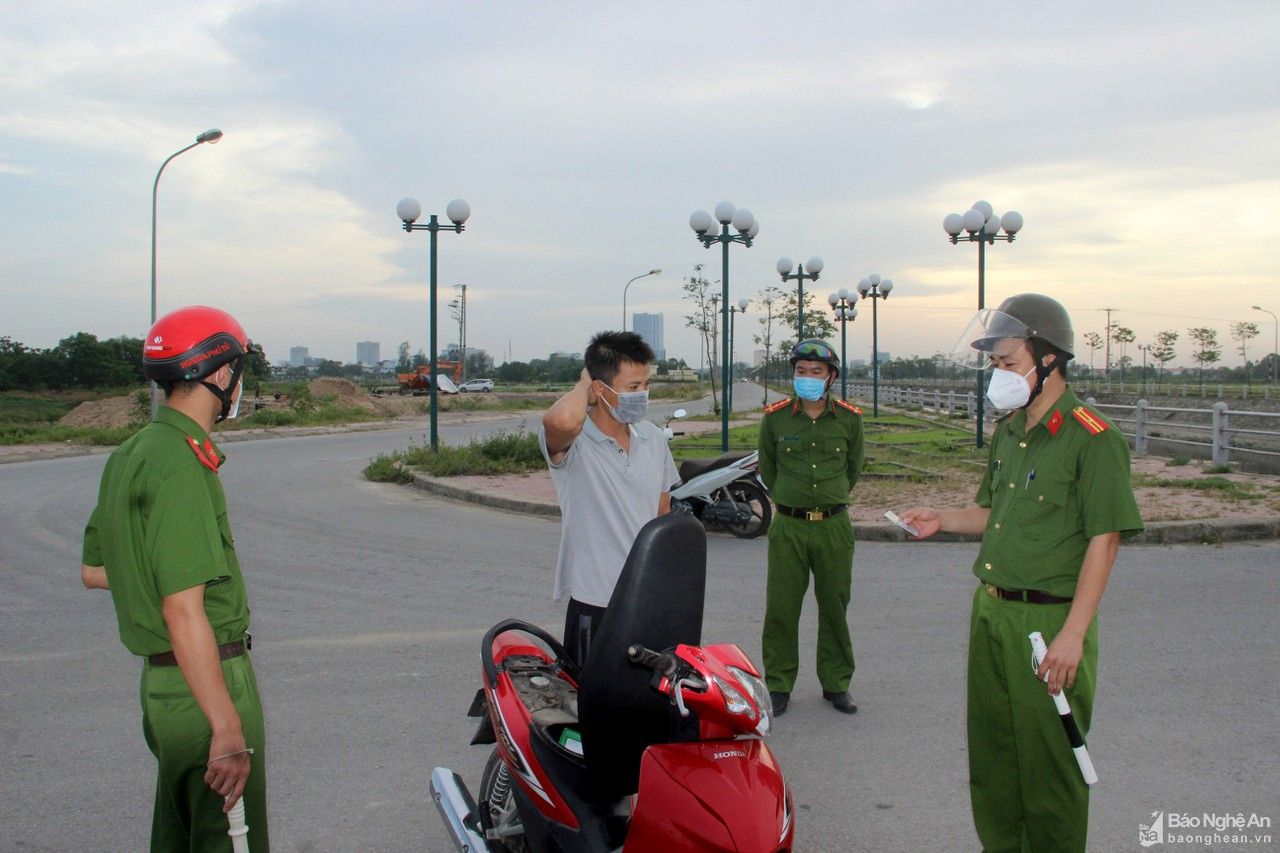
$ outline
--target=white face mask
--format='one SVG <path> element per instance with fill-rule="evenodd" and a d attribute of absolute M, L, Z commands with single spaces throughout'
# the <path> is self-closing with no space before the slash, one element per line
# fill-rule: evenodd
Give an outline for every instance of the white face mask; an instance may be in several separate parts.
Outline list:
<path fill-rule="evenodd" d="M 1030 398 L 1031 389 L 1026 380 L 1036 371 L 1034 365 L 1027 373 L 1020 376 L 1017 373 L 999 368 L 994 369 L 986 394 L 987 399 L 995 408 L 1007 411 L 1021 408 L 1027 404 Z"/>
<path fill-rule="evenodd" d="M 237 392 L 229 410 L 226 416 L 225 420 L 231 420 L 237 418 L 240 403 L 243 398 L 243 380 L 237 384 Z"/>

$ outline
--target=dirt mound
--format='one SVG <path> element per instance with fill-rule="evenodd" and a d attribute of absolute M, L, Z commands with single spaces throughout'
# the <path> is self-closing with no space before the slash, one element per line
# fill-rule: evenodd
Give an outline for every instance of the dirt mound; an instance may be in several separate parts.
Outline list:
<path fill-rule="evenodd" d="M 132 422 L 144 422 L 149 419 L 150 401 L 144 406 L 140 405 L 135 393 L 120 396 L 85 402 L 78 405 L 59 420 L 61 424 L 72 427 L 111 428 L 128 426 Z"/>
<path fill-rule="evenodd" d="M 390 410 L 367 391 L 349 380 L 340 378 L 319 378 L 309 382 L 308 387 L 312 395 L 318 399 L 329 397 L 334 398 L 337 405 L 344 407 L 353 407 L 380 414 L 387 414 Z"/>

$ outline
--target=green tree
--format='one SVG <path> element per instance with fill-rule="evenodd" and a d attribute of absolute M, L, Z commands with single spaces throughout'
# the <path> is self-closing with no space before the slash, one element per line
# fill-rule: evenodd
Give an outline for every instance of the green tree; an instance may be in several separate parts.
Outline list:
<path fill-rule="evenodd" d="M 1095 370 L 1095 355 L 1097 350 L 1103 346 L 1104 342 L 1102 335 L 1096 332 L 1088 332 L 1083 335 L 1083 339 L 1090 350 L 1090 371 L 1092 374 Z"/>
<path fill-rule="evenodd" d="M 716 329 L 716 311 L 719 300 L 718 289 L 719 282 L 712 283 L 703 274 L 704 264 L 696 264 L 693 269 L 693 274 L 683 279 L 681 287 L 684 292 L 684 298 L 692 302 L 692 310 L 685 317 L 685 325 L 698 333 L 701 352 L 705 356 L 709 374 L 714 413 L 720 413 L 719 397 L 716 392 Z"/>
<path fill-rule="evenodd" d="M 1154 345 L 1149 349 L 1149 354 L 1158 363 L 1161 374 L 1166 365 L 1176 357 L 1175 347 L 1179 336 L 1176 331 L 1168 330 L 1157 333 Z"/>
<path fill-rule="evenodd" d="M 413 368 L 413 364 L 410 354 L 410 345 L 408 341 L 404 341 L 399 344 L 397 351 L 398 355 L 397 364 L 396 368 L 397 372 L 404 373 L 410 372 Z"/>
<path fill-rule="evenodd" d="M 1245 321 L 1231 324 L 1230 331 L 1231 337 L 1237 341 L 1245 372 L 1247 384 L 1251 385 L 1251 374 L 1247 354 L 1247 344 L 1249 340 L 1257 336 L 1261 332 L 1257 323 Z"/>
<path fill-rule="evenodd" d="M 1217 337 L 1217 330 L 1206 327 L 1196 327 L 1188 329 L 1188 334 L 1198 348 L 1192 352 L 1192 359 L 1198 364 L 1198 381 L 1203 382 L 1205 366 L 1217 363 L 1221 357 L 1221 351 Z"/>
<path fill-rule="evenodd" d="M 1133 330 L 1129 328 L 1121 326 L 1113 326 L 1111 332 L 1111 340 L 1120 345 L 1120 353 L 1119 362 L 1121 370 L 1120 382 L 1124 382 L 1124 375 L 1125 367 L 1129 360 L 1126 354 L 1127 345 L 1135 341 L 1136 336 Z"/>
<path fill-rule="evenodd" d="M 835 332 L 835 324 L 826 305 L 816 309 L 812 306 L 814 294 L 812 290 L 806 290 L 804 300 L 804 339 L 817 338 L 830 342 Z M 778 320 L 780 325 L 780 335 L 786 336 L 778 345 L 779 349 L 789 349 L 798 340 L 799 298 L 798 288 L 785 291 Z"/>

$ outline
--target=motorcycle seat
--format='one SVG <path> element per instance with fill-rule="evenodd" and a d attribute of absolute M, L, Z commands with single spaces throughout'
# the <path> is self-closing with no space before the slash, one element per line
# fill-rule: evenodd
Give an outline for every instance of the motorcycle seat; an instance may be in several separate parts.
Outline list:
<path fill-rule="evenodd" d="M 692 459 L 681 462 L 678 469 L 681 480 L 686 483 L 693 478 L 709 471 L 722 468 L 750 455 L 749 452 L 739 452 L 731 451 L 714 458 L 706 459 Z"/>

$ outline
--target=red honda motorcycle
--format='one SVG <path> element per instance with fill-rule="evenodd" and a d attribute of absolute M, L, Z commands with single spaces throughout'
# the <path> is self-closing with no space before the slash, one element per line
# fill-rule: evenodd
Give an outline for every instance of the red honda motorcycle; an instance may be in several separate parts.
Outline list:
<path fill-rule="evenodd" d="M 516 620 L 501 621 L 486 633 L 481 644 L 483 683 L 468 714 L 483 718 L 472 744 L 496 744 L 480 779 L 478 805 L 457 773 L 438 766 L 432 773 L 431 792 L 459 851 L 663 851 L 739 851 L 790 853 L 794 832 L 793 803 L 780 768 L 763 740 L 772 722 L 771 702 L 758 670 L 737 645 L 700 646 L 707 546 L 702 526 L 688 513 L 672 513 L 649 522 L 637 537 L 580 673 L 555 639 L 536 626 Z"/>

